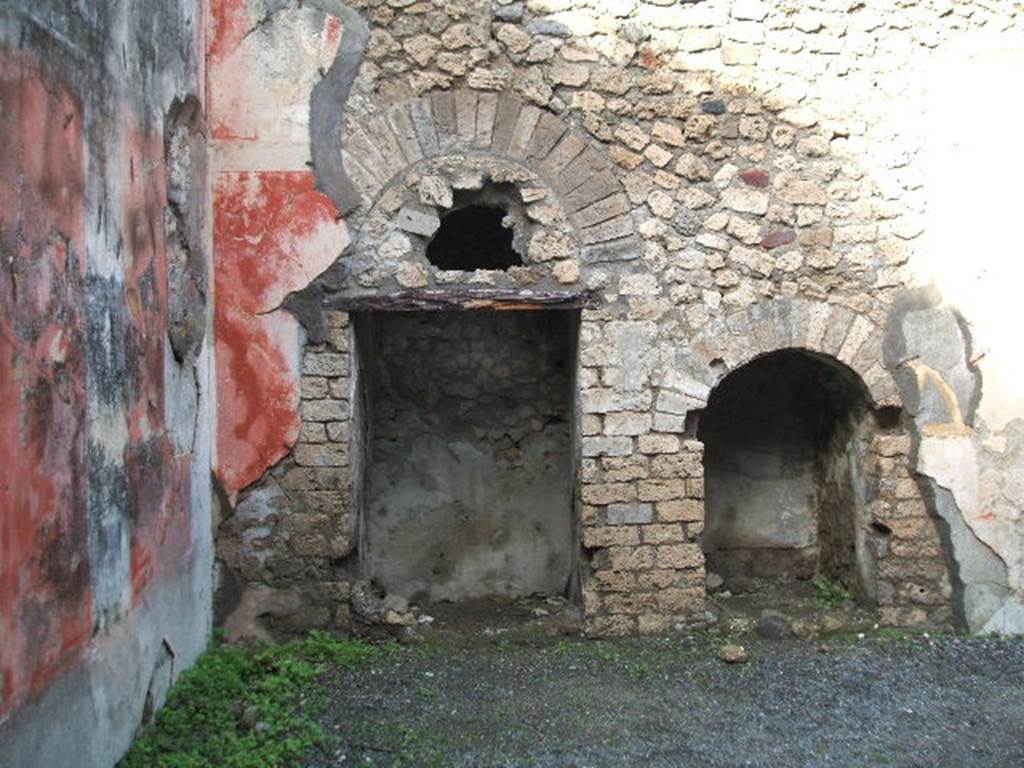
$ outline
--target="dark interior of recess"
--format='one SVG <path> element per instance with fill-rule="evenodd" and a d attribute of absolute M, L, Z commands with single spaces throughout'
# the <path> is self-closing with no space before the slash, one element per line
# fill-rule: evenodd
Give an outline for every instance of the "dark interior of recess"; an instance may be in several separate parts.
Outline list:
<path fill-rule="evenodd" d="M 440 228 L 427 247 L 427 257 L 431 264 L 443 270 L 505 270 L 510 267 L 523 265 L 521 258 L 513 248 L 513 230 L 502 225 L 507 212 L 498 207 L 481 205 L 469 205 L 452 211 L 442 217 Z"/>

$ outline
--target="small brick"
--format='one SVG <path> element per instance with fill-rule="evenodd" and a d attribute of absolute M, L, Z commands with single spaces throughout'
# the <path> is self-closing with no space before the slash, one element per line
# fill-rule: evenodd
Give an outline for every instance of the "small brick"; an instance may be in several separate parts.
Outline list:
<path fill-rule="evenodd" d="M 650 434 L 646 435 L 641 435 L 638 439 L 638 448 L 640 453 L 645 454 L 663 454 L 674 453 L 679 450 L 679 440 L 677 436 L 668 434 Z"/>
<path fill-rule="evenodd" d="M 657 546 L 657 564 L 659 568 L 668 568 L 683 569 L 704 567 L 704 556 L 699 546 L 692 544 L 672 544 Z"/>
<path fill-rule="evenodd" d="M 615 526 L 585 527 L 582 532 L 583 544 L 584 548 L 597 548 L 619 546 L 634 546 L 640 544 L 640 534 L 638 528 L 630 526 Z"/>
<path fill-rule="evenodd" d="M 600 505 L 618 502 L 631 502 L 636 500 L 637 490 L 633 484 L 627 483 L 605 483 L 593 485 L 584 485 L 581 490 L 581 498 L 586 503 Z"/>
<path fill-rule="evenodd" d="M 540 110 L 530 104 L 523 107 L 518 116 L 509 141 L 508 152 L 512 157 L 525 158 L 529 151 L 534 130 L 542 114 Z"/>
<path fill-rule="evenodd" d="M 543 168 L 553 175 L 557 175 L 574 159 L 586 149 L 587 145 L 583 138 L 574 132 L 570 131 L 564 134 L 542 163 Z"/>
<path fill-rule="evenodd" d="M 665 501 L 685 498 L 686 494 L 685 480 L 647 480 L 640 482 L 638 493 L 639 501 Z"/>
<path fill-rule="evenodd" d="M 566 125 L 560 118 L 548 112 L 543 112 L 540 117 L 531 138 L 529 153 L 530 157 L 543 161 L 566 132 Z"/>
<path fill-rule="evenodd" d="M 491 146 L 498 101 L 498 96 L 494 93 L 480 93 L 476 125 L 475 147 L 486 149 Z"/>
<path fill-rule="evenodd" d="M 704 505 L 697 499 L 679 499 L 667 501 L 658 502 L 655 507 L 657 519 L 662 522 L 692 522 L 704 520 Z"/>
<path fill-rule="evenodd" d="M 644 525 L 641 530 L 642 539 L 645 544 L 672 544 L 681 543 L 684 539 L 684 530 L 682 525 L 675 523 L 666 524 Z"/>

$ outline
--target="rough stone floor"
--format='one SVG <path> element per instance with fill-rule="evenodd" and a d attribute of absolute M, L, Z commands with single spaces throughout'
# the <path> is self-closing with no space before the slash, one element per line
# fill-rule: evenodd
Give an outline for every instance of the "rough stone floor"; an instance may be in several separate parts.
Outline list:
<path fill-rule="evenodd" d="M 338 739 L 328 751 L 315 757 L 307 768 L 334 766 L 661 766 L 706 768 L 818 766 L 890 766 L 932 768 L 1024 767 L 1024 642 L 1018 639 L 909 636 L 888 632 L 837 636 L 824 640 L 770 640 L 742 638 L 750 657 L 746 663 L 727 665 L 717 655 L 726 638 L 706 635 L 599 641 L 494 632 L 469 639 L 436 639 L 400 649 L 380 663 L 327 676 L 332 703 L 323 720 Z"/>

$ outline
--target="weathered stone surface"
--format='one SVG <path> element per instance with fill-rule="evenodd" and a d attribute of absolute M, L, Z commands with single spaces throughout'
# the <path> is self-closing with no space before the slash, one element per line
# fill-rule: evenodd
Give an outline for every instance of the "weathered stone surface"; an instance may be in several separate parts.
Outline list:
<path fill-rule="evenodd" d="M 946 343 L 948 324 L 927 344 L 929 321 L 894 309 L 900 289 L 924 277 L 920 244 L 928 233 L 932 175 L 925 172 L 923 131 L 895 130 L 887 116 L 892 104 L 915 105 L 914 74 L 899 62 L 903 50 L 929 51 L 1007 14 L 990 10 L 906 20 L 907 10 L 848 13 L 846 7 L 787 10 L 756 0 L 723 3 L 623 2 L 583 5 L 554 0 L 476 5 L 456 0 L 439 7 L 399 0 L 373 11 L 368 59 L 353 73 L 352 118 L 342 135 L 343 152 L 366 207 L 345 220 L 358 242 L 322 281 L 335 300 L 394 301 L 392 293 L 454 295 L 492 291 L 504 296 L 555 296 L 585 304 L 578 349 L 581 452 L 579 487 L 587 546 L 604 549 L 588 564 L 587 621 L 613 631 L 650 631 L 704 611 L 689 582 L 665 580 L 676 567 L 699 572 L 695 540 L 704 534 L 704 496 L 719 492 L 703 476 L 699 449 L 681 437 L 702 423 L 716 388 L 741 367 L 783 348 L 804 349 L 860 380 L 873 406 L 903 405 L 919 430 L 964 431 L 970 426 L 1003 446 L 971 419 L 981 393 L 961 366 L 972 344 Z M 863 468 L 865 498 L 877 499 L 877 529 L 866 532 L 879 554 L 864 588 L 891 614 L 942 622 L 941 547 L 927 523 L 928 506 L 908 486 L 908 433 L 902 425 L 871 434 Z M 424 252 L 439 217 L 455 206 L 500 206 L 522 264 L 508 269 L 427 270 Z M 360 430 L 348 419 L 303 422 L 295 455 L 304 462 L 343 456 L 340 450 L 317 448 L 355 440 Z M 342 374 L 308 373 L 302 383 L 303 412 L 318 416 L 353 397 L 351 369 Z M 880 335 L 895 316 L 922 355 L 884 353 Z M 1014 614 L 1010 595 L 977 592 L 972 606 L 1005 599 L 993 627 Z M 956 347 L 957 364 L 933 364 L 936 348 Z M 961 412 L 956 421 L 946 392 L 922 366 L 939 372 Z M 789 460 L 769 451 L 767 474 L 780 474 Z M 1014 506 L 997 493 L 985 505 L 1002 515 Z M 654 518 L 627 522 L 626 509 L 649 508 Z M 303 122 L 301 101 L 281 110 Z M 782 407 L 764 408 L 767 431 Z"/>
<path fill-rule="evenodd" d="M 634 525 L 650 523 L 654 521 L 654 513 L 652 505 L 639 503 L 625 504 L 610 504 L 607 509 L 607 521 L 609 525 Z"/>
<path fill-rule="evenodd" d="M 440 226 L 440 219 L 436 212 L 427 208 L 419 208 L 411 206 L 405 206 L 399 212 L 396 222 L 398 227 L 404 231 L 425 237 L 431 237 Z"/>

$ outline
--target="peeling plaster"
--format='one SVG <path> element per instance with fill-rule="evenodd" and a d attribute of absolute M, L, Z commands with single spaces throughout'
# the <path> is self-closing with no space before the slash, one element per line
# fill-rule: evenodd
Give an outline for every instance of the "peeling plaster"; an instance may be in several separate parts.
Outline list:
<path fill-rule="evenodd" d="M 931 492 L 933 512 L 945 521 L 955 572 L 954 584 L 961 620 L 973 632 L 1020 632 L 1024 625 L 1014 623 L 1023 617 L 1021 580 L 1024 569 L 1024 538 L 1016 521 L 999 514 L 981 500 L 980 491 L 983 456 L 981 437 L 970 424 L 980 390 L 980 379 L 970 360 L 971 341 L 965 324 L 934 290 L 904 293 L 891 312 L 885 347 L 887 365 L 897 369 L 897 380 L 916 427 L 916 470 Z"/>

